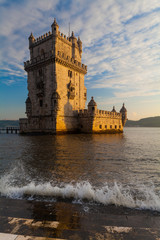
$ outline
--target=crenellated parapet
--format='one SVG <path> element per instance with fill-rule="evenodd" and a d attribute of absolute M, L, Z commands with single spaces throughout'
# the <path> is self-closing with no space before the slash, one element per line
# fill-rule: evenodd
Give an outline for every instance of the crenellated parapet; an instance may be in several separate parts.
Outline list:
<path fill-rule="evenodd" d="M 116 112 L 101 110 L 97 109 L 96 111 L 92 112 L 87 109 L 82 109 L 81 111 L 80 109 L 78 113 L 79 117 L 86 117 L 93 116 L 99 118 L 97 117 L 104 118 L 109 118 L 118 119 L 122 119 L 122 114 L 118 112 Z"/>
<path fill-rule="evenodd" d="M 50 31 L 42 35 L 37 38 L 34 38 L 33 34 L 31 32 L 30 38 L 29 36 L 29 48 L 34 47 L 52 38 L 52 34 Z M 30 41 L 31 38 L 33 40 Z"/>
<path fill-rule="evenodd" d="M 97 110 L 96 115 L 97 117 L 101 117 L 116 118 L 120 118 L 121 119 L 122 118 L 122 114 L 118 112 L 107 111 L 103 110 Z"/>
<path fill-rule="evenodd" d="M 61 60 L 66 62 L 66 65 L 68 63 L 77 68 L 80 68 L 84 70 L 86 74 L 87 70 L 87 65 L 85 65 L 82 63 L 78 61 L 73 58 L 69 58 L 71 57 L 65 55 L 63 52 L 59 51 L 57 53 L 57 59 Z"/>
<path fill-rule="evenodd" d="M 38 55 L 37 57 L 33 58 L 29 61 L 24 62 L 24 67 L 26 71 L 38 64 L 41 64 L 45 62 L 48 63 L 50 63 L 50 61 L 56 61 L 63 65 L 70 67 L 76 70 L 78 70 L 85 73 L 87 72 L 87 66 L 70 57 L 65 55 L 63 52 L 59 51 L 57 52 L 56 57 L 53 53 L 53 50 L 42 55 Z"/>

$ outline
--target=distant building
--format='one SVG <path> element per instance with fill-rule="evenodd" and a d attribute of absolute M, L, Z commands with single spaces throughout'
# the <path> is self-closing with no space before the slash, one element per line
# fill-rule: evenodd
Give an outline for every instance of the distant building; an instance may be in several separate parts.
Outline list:
<path fill-rule="evenodd" d="M 123 104 L 123 106 L 118 114 L 114 107 L 112 111 L 97 110 L 97 105 L 93 98 L 93 96 L 88 105 L 88 109 L 85 109 L 85 105 L 87 98 L 87 90 L 84 84 L 84 77 L 87 72 L 87 66 L 81 63 L 82 49 L 82 42 L 79 37 L 75 37 L 73 31 L 71 36 L 67 37 L 62 33 L 60 34 L 58 25 L 55 18 L 52 26 L 52 32 L 47 33 L 37 39 L 36 40 L 31 32 L 29 39 L 30 60 L 24 63 L 24 68 L 28 75 L 28 97 L 26 101 L 26 112 L 27 118 L 20 119 L 20 133 L 62 133 L 66 132 L 103 133 L 122 132 L 127 118 L 127 111 Z"/>

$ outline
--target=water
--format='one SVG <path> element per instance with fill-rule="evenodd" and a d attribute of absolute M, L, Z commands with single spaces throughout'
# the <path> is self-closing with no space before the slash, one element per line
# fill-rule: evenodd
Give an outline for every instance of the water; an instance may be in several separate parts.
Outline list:
<path fill-rule="evenodd" d="M 120 207 L 128 207 L 134 209 L 148 209 L 152 211 L 160 211 L 160 128 L 125 128 L 123 134 L 109 135 L 102 134 L 88 135 L 83 134 L 51 136 L 24 136 L 13 134 L 0 134 L 0 194 L 1 198 L 26 199 L 37 201 L 57 202 L 60 200 L 69 201 L 73 204 L 83 204 L 86 209 L 86 204 L 95 206 L 113 204 Z"/>

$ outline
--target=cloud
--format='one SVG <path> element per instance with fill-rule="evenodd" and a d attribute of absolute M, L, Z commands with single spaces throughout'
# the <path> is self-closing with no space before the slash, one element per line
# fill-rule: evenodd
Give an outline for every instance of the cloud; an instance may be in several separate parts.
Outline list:
<path fill-rule="evenodd" d="M 81 38 L 83 42 L 83 62 L 88 65 L 88 74 L 86 78 L 86 84 L 89 89 L 94 88 L 94 89 L 107 88 L 111 89 L 113 95 L 118 101 L 124 98 L 143 96 L 152 96 L 160 94 L 159 78 L 160 74 L 160 59 L 159 55 L 160 51 L 160 9 L 159 0 L 152 0 L 152 4 L 147 0 L 143 1 L 135 0 L 130 1 L 128 0 L 101 0 L 97 1 L 93 0 L 79 0 L 75 1 L 50 0 L 45 1 L 39 0 L 29 0 L 17 2 L 1 1 L 0 19 L 1 37 L 2 47 L 0 51 L 1 61 L 1 69 L 5 69 L 5 77 L 8 69 L 8 75 L 22 76 L 24 78 L 23 62 L 29 58 L 28 43 L 28 36 L 32 30 L 36 37 L 44 33 L 49 30 L 54 17 L 58 18 L 61 32 L 68 33 L 68 23 L 71 22 L 71 27 Z M 5 2 L 9 2 L 6 8 Z"/>
<path fill-rule="evenodd" d="M 8 69 L 8 75 L 21 76 L 23 80 L 23 76 L 27 74 L 24 72 L 23 63 L 25 61 L 29 58 L 28 43 L 28 37 L 31 31 L 35 31 L 36 32 L 41 31 L 48 28 L 48 23 L 51 24 L 48 20 L 51 15 L 50 13 L 48 17 L 44 16 L 46 11 L 52 12 L 55 8 L 58 1 L 54 0 L 48 0 L 44 1 L 40 0 L 29 0 L 27 1 L 16 1 L 12 2 L 8 1 L 1 1 L 0 4 L 2 4 L 0 11 L 0 27 L 1 31 L 0 36 L 1 45 L 0 54 L 0 69 L 4 69 Z M 8 81 L 3 81 L 3 79 L 7 74 L 7 70 L 1 75 L 1 81 L 6 83 Z M 38 30 L 36 29 L 39 25 Z M 11 80 L 10 83 L 13 83 Z"/>
<path fill-rule="evenodd" d="M 86 45 L 86 52 L 84 58 L 89 65 L 89 75 L 93 76 L 92 80 L 89 85 L 90 88 L 112 88 L 115 97 L 131 97 L 139 95 L 139 96 L 154 95 L 159 94 L 160 86 L 158 81 L 160 74 L 159 66 L 160 62 L 159 54 L 160 50 L 159 40 L 160 38 L 160 17 L 159 13 L 160 11 L 158 1 L 153 1 L 153 5 L 151 7 L 149 1 L 145 1 L 146 4 L 140 4 L 139 1 L 134 1 L 134 7 L 126 2 L 127 5 L 120 5 L 116 7 L 118 1 L 111 1 L 115 3 L 110 7 L 122 12 L 116 13 L 120 22 L 114 20 L 116 19 L 113 14 L 112 20 L 113 18 L 112 25 L 109 20 L 107 26 L 105 33 L 103 27 L 99 26 L 95 32 L 95 40 L 92 39 L 92 47 L 91 48 Z M 103 37 L 99 38 L 97 31 L 103 32 Z M 91 37 L 87 34 L 88 39 Z M 98 40 L 96 40 L 97 34 L 98 36 Z M 117 91 L 118 88 L 121 91 Z"/>

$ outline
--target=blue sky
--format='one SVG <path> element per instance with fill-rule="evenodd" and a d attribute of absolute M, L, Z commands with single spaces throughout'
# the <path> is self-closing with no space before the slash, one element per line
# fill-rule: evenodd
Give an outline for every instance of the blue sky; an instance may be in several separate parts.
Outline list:
<path fill-rule="evenodd" d="M 128 118 L 134 120 L 145 117 L 156 116 L 160 116 L 160 0 L 154 0 L 69 0 L 0 0 L 0 72 L 0 119 L 17 119 L 20 117 L 25 117 L 25 102 L 27 95 L 27 76 L 23 67 L 23 62 L 29 59 L 28 38 L 31 32 L 37 37 L 51 30 L 51 25 L 55 17 L 60 27 L 60 31 L 67 35 L 69 22 L 76 36 L 80 36 L 83 43 L 83 57 L 82 62 L 88 66 L 88 72 L 85 78 L 85 82 L 88 92 L 87 100 L 88 102 L 93 94 L 99 109 L 111 110 L 114 104 L 118 112 L 124 101 L 128 111 Z"/>

